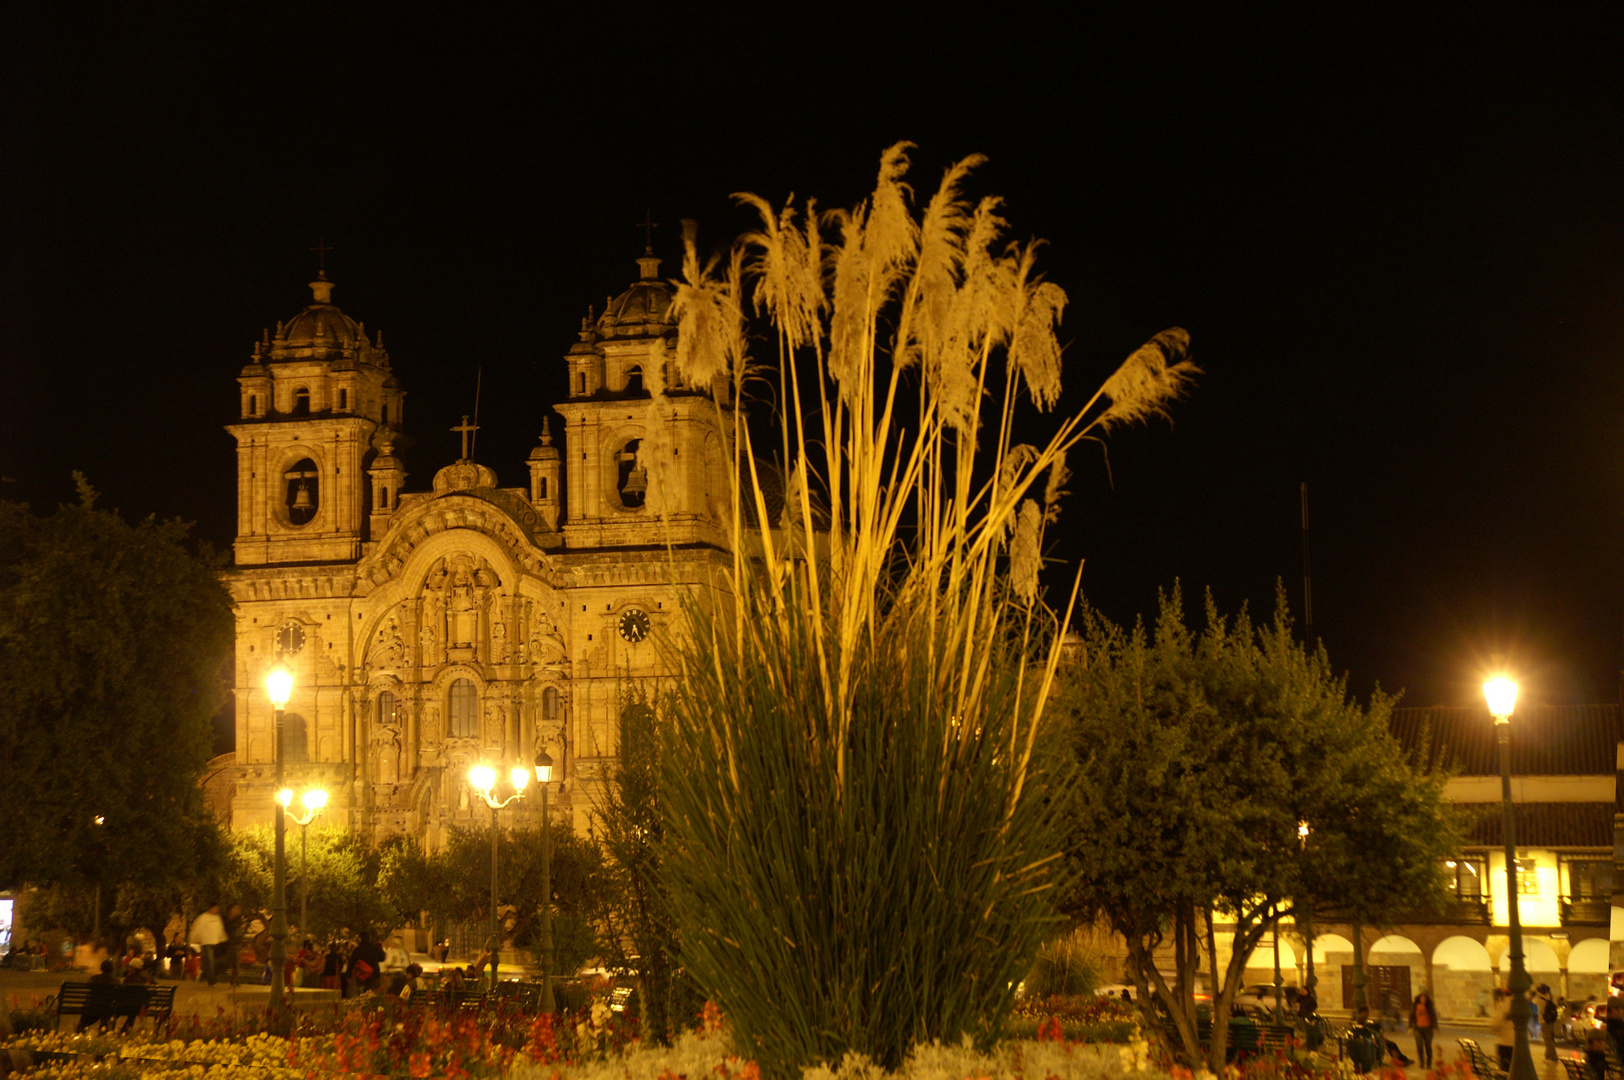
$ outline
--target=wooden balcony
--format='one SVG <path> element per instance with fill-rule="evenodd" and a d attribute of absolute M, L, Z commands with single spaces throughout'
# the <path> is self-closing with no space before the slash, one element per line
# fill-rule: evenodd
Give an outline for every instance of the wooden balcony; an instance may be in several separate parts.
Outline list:
<path fill-rule="evenodd" d="M 1560 916 L 1562 925 L 1609 926 L 1611 919 L 1611 905 L 1609 901 L 1592 897 L 1582 898 L 1560 897 Z"/>

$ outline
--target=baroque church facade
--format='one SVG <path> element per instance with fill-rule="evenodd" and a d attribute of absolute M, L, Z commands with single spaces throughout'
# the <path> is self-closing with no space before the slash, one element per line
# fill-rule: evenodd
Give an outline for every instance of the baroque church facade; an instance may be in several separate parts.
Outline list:
<path fill-rule="evenodd" d="M 470 765 L 529 765 L 542 750 L 555 762 L 551 803 L 556 821 L 582 830 L 615 754 L 616 719 L 627 682 L 665 675 L 653 639 L 676 619 L 683 591 L 708 588 L 723 564 L 727 474 L 719 434 L 725 388 L 684 386 L 670 360 L 675 343 L 671 287 L 657 277 L 659 260 L 645 252 L 640 278 L 583 327 L 567 353 L 568 399 L 556 405 L 562 431 L 542 416 L 525 487 L 500 487 L 494 470 L 472 458 L 467 420 L 461 425 L 462 457 L 436 471 L 427 490 L 410 490 L 400 457 L 406 396 L 380 340 L 332 303 L 333 283 L 321 274 L 304 309 L 264 334 L 240 375 L 240 417 L 226 428 L 237 442 L 237 532 L 228 583 L 236 604 L 234 828 L 272 821 L 274 718 L 264 676 L 280 660 L 296 677 L 284 719 L 284 760 L 289 787 L 323 786 L 331 793 L 326 819 L 376 840 L 403 833 L 435 850 L 453 826 L 485 827 L 489 812 L 466 781 Z M 510 823 L 539 823 L 540 799 L 527 796 L 503 811 Z"/>

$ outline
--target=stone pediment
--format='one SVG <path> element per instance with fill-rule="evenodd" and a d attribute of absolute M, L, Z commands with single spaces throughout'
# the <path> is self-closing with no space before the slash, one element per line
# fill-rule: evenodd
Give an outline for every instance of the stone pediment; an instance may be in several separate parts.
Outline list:
<path fill-rule="evenodd" d="M 488 487 L 449 491 L 405 508 L 376 551 L 364 558 L 356 569 L 358 594 L 363 595 L 395 578 L 419 546 L 435 536 L 453 530 L 470 530 L 486 536 L 510 553 L 514 564 L 557 585 L 555 568 L 535 540 L 542 527 L 540 518 L 528 503 L 510 492 Z"/>
<path fill-rule="evenodd" d="M 489 467 L 468 461 L 460 461 L 439 469 L 433 480 L 433 490 L 436 495 L 478 488 L 495 488 L 497 481 L 496 474 Z"/>

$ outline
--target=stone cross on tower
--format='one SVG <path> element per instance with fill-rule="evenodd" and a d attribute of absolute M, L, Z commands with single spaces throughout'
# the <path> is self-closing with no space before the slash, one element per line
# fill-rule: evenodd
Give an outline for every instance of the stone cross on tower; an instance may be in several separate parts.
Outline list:
<path fill-rule="evenodd" d="M 325 254 L 333 250 L 331 246 L 326 245 L 324 237 L 318 237 L 318 245 L 310 248 L 311 251 L 318 254 L 319 266 L 318 275 L 325 278 Z"/>
<path fill-rule="evenodd" d="M 469 442 L 470 436 L 479 429 L 479 425 L 475 423 L 470 423 L 468 415 L 463 415 L 461 424 L 449 429 L 462 434 L 462 452 L 460 461 L 468 462 L 470 449 Z"/>
<path fill-rule="evenodd" d="M 645 211 L 645 221 L 635 226 L 645 231 L 645 251 L 652 252 L 652 230 L 660 225 L 652 221 L 651 211 Z"/>

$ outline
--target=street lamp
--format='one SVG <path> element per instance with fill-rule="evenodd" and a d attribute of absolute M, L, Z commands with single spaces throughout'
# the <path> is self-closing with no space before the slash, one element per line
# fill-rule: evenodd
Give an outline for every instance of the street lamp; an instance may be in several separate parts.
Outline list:
<path fill-rule="evenodd" d="M 544 1015 L 551 1015 L 555 1009 L 551 981 L 552 977 L 553 941 L 551 911 L 550 863 L 551 856 L 550 816 L 547 808 L 553 762 L 549 755 L 542 751 L 535 757 L 534 770 L 542 796 L 542 825 L 543 841 L 542 864 L 542 912 L 541 945 L 542 990 L 541 1009 Z"/>
<path fill-rule="evenodd" d="M 300 800 L 305 810 L 303 816 L 292 814 L 289 808 L 293 800 L 293 791 L 284 787 L 277 795 L 284 811 L 301 827 L 301 921 L 299 925 L 301 933 L 308 934 L 308 887 L 307 864 L 307 825 L 327 806 L 328 794 L 324 789 L 317 788 L 306 790 Z"/>
<path fill-rule="evenodd" d="M 522 796 L 529 779 L 529 771 L 521 766 L 514 766 L 509 774 L 515 792 L 503 801 L 495 797 L 496 772 L 489 765 L 479 764 L 469 769 L 468 778 L 475 791 L 491 809 L 492 822 L 491 833 L 491 908 L 492 934 L 490 948 L 490 987 L 493 992 L 497 989 L 500 934 L 498 903 L 498 842 L 497 811 Z"/>
<path fill-rule="evenodd" d="M 1485 682 L 1483 688 L 1490 713 L 1494 716 L 1498 738 L 1503 800 L 1503 835 L 1505 850 L 1511 969 L 1508 987 L 1511 997 L 1508 1006 L 1513 1017 L 1514 1043 L 1510 1080 L 1536 1080 L 1537 1076 L 1529 1045 L 1526 1018 L 1518 1015 L 1517 1005 L 1526 1001 L 1531 980 L 1525 968 L 1516 876 L 1514 817 L 1510 775 L 1509 721 L 1514 709 L 1518 686 L 1510 679 L 1500 674 Z"/>
<path fill-rule="evenodd" d="M 1297 904 L 1302 907 L 1301 917 L 1302 929 L 1306 952 L 1306 971 L 1302 993 L 1313 1000 L 1313 1005 L 1306 1017 L 1308 1024 L 1308 1049 L 1315 1051 L 1323 1040 L 1317 1014 L 1317 996 L 1315 989 L 1317 982 L 1313 957 L 1314 935 L 1312 919 L 1314 904 L 1312 895 L 1298 899 Z M 1300 820 L 1297 829 L 1300 851 L 1306 859 L 1306 846 L 1312 831 L 1306 820 Z M 1294 922 L 1297 918 L 1296 904 L 1294 905 Z"/>
<path fill-rule="evenodd" d="M 271 928 L 271 1000 L 273 1009 L 280 1007 L 285 993 L 284 968 L 286 959 L 285 830 L 284 813 L 275 812 L 273 900 Z M 279 662 L 266 676 L 267 693 L 274 709 L 273 754 L 276 790 L 282 790 L 284 777 L 283 731 L 284 727 L 284 711 L 293 688 L 293 674 Z"/>

